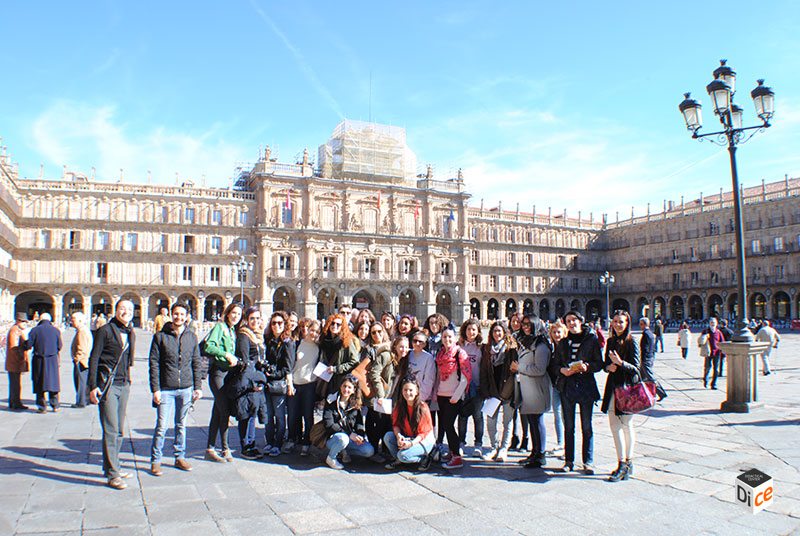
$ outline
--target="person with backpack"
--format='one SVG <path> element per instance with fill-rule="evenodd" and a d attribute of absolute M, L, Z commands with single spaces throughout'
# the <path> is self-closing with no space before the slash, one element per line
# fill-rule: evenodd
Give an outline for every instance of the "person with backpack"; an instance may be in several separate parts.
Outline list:
<path fill-rule="evenodd" d="M 243 309 L 241 304 L 235 302 L 228 305 L 223 312 L 222 321 L 215 324 L 206 338 L 201 344 L 201 351 L 208 359 L 208 383 L 214 398 L 209 426 L 207 446 L 204 459 L 209 461 L 220 462 L 232 462 L 232 456 L 228 441 L 228 431 L 230 410 L 227 403 L 227 398 L 221 391 L 226 376 L 231 367 L 236 365 L 239 361 L 236 355 L 236 326 L 242 317 Z M 217 436 L 219 436 L 221 450 L 217 453 L 216 446 Z"/>

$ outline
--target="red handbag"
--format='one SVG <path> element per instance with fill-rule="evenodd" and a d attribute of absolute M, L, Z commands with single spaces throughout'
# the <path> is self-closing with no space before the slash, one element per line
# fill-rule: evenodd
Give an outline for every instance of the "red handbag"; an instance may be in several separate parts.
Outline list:
<path fill-rule="evenodd" d="M 656 391 L 656 384 L 651 381 L 640 382 L 616 388 L 614 392 L 615 409 L 627 414 L 634 414 L 642 412 L 652 408 L 655 404 L 656 399 L 655 395 Z"/>

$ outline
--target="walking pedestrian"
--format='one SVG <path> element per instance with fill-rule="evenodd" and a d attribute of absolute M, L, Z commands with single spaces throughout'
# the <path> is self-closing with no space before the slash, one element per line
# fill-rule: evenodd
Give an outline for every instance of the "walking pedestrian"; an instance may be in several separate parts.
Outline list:
<path fill-rule="evenodd" d="M 691 332 L 689 328 L 688 323 L 683 321 L 678 332 L 678 337 L 677 344 L 681 349 L 682 356 L 685 360 L 687 358 L 691 337 Z"/>
<path fill-rule="evenodd" d="M 756 340 L 759 342 L 768 342 L 769 345 L 765 351 L 761 354 L 762 366 L 762 373 L 765 377 L 771 373 L 769 358 L 774 347 L 777 348 L 780 341 L 780 337 L 777 331 L 772 326 L 770 320 L 765 320 L 756 335 Z"/>
<path fill-rule="evenodd" d="M 656 386 L 656 392 L 659 402 L 668 396 L 665 391 L 655 377 L 653 369 L 655 358 L 657 337 L 649 328 L 650 323 L 648 317 L 642 317 L 639 322 L 642 333 L 640 340 L 641 369 L 640 372 L 642 380 L 653 381 Z"/>
<path fill-rule="evenodd" d="M 653 333 L 655 337 L 655 350 L 653 351 L 658 351 L 659 344 L 661 349 L 661 353 L 664 353 L 663 335 L 664 329 L 664 325 L 659 314 L 655 319 L 653 327 Z"/>
<path fill-rule="evenodd" d="M 718 328 L 718 321 L 716 317 L 709 318 L 709 327 L 701 332 L 698 342 L 701 349 L 708 344 L 706 352 L 704 364 L 703 381 L 704 388 L 708 387 L 708 374 L 711 369 L 712 372 L 711 385 L 711 389 L 716 389 L 716 382 L 719 375 L 720 360 L 722 352 L 718 344 L 724 341 L 723 335 Z"/>

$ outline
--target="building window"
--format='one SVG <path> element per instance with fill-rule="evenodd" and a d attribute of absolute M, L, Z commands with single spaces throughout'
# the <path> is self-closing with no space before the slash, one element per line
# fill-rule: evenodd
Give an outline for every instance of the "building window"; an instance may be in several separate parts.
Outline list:
<path fill-rule="evenodd" d="M 574 290 L 578 290 L 579 288 L 579 281 L 577 278 L 573 278 L 572 283 L 572 289 Z"/>
<path fill-rule="evenodd" d="M 248 248 L 247 238 L 239 238 L 237 244 L 239 253 L 240 252 L 246 252 Z"/>
<path fill-rule="evenodd" d="M 558 268 L 560 268 L 562 269 L 566 267 L 566 257 L 562 255 L 559 255 L 558 258 Z"/>
<path fill-rule="evenodd" d="M 110 232 L 99 232 L 99 239 L 100 249 L 106 250 L 110 249 Z"/>
<path fill-rule="evenodd" d="M 533 260 L 533 254 L 529 253 L 525 255 L 526 261 L 526 266 L 528 267 L 532 267 L 534 263 Z"/>
<path fill-rule="evenodd" d="M 168 252 L 168 235 L 162 233 L 161 238 L 161 251 L 165 253 Z"/>
<path fill-rule="evenodd" d="M 710 257 L 714 258 L 719 256 L 718 245 L 713 243 L 710 247 Z"/>
<path fill-rule="evenodd" d="M 507 261 L 510 266 L 515 266 L 516 262 L 515 255 L 512 251 L 512 253 L 508 253 L 507 257 Z"/>
<path fill-rule="evenodd" d="M 672 276 L 672 280 L 673 288 L 676 289 L 680 287 L 680 274 L 678 273 L 673 273 Z"/>
<path fill-rule="evenodd" d="M 588 278 L 586 281 L 586 288 L 589 290 L 593 290 L 594 286 L 594 279 L 592 278 Z"/>
<path fill-rule="evenodd" d="M 563 283 L 563 278 L 561 277 L 560 276 L 557 280 L 557 288 L 562 289 L 564 288 Z"/>
<path fill-rule="evenodd" d="M 184 223 L 194 223 L 195 217 L 195 209 L 192 207 L 187 207 L 185 210 L 185 214 Z"/>
<path fill-rule="evenodd" d="M 714 222 L 709 222 L 709 233 L 710 235 L 714 235 L 719 234 L 719 226 Z"/>
<path fill-rule="evenodd" d="M 323 272 L 335 272 L 335 257 L 323 257 L 322 261 L 322 266 Z"/>
<path fill-rule="evenodd" d="M 491 275 L 489 279 L 489 289 L 492 290 L 496 290 L 497 288 L 497 276 L 493 275 Z"/>
<path fill-rule="evenodd" d="M 471 288 L 474 290 L 480 290 L 479 287 L 479 276 L 475 274 L 471 274 Z"/>
<path fill-rule="evenodd" d="M 441 262 L 440 265 L 440 275 L 443 276 L 447 276 L 451 275 L 451 263 L 449 262 Z"/>
<path fill-rule="evenodd" d="M 475 264 L 478 264 L 479 262 L 479 251 L 477 250 L 472 250 L 471 255 L 472 262 Z"/>
<path fill-rule="evenodd" d="M 695 285 L 699 283 L 699 272 L 694 271 L 696 272 L 691 272 L 690 276 L 691 284 Z"/>
<path fill-rule="evenodd" d="M 530 291 L 531 287 L 531 277 L 523 277 L 523 290 L 526 291 Z"/>
<path fill-rule="evenodd" d="M 509 291 L 514 291 L 514 280 L 513 276 L 507 276 L 506 283 L 506 290 Z"/>
<path fill-rule="evenodd" d="M 774 270 L 776 279 L 783 279 L 785 276 L 785 269 L 784 265 L 776 265 Z"/>
<path fill-rule="evenodd" d="M 761 276 L 762 275 L 762 271 L 761 267 L 754 267 L 753 270 L 753 278 L 754 280 L 758 280 Z"/>
<path fill-rule="evenodd" d="M 510 228 L 507 232 L 507 241 L 510 243 L 515 243 L 515 231 L 511 229 Z"/>
<path fill-rule="evenodd" d="M 450 237 L 451 231 L 451 225 L 452 221 L 449 215 L 444 215 L 446 216 L 442 216 L 442 237 Z"/>
<path fill-rule="evenodd" d="M 672 259 L 673 261 L 678 260 L 678 253 L 677 249 L 673 249 L 672 252 Z"/>
<path fill-rule="evenodd" d="M 81 243 L 80 245 L 80 240 L 81 236 L 79 231 L 70 231 L 69 236 L 69 249 L 80 249 Z"/>
<path fill-rule="evenodd" d="M 248 221 L 248 212 L 240 212 L 239 215 L 239 224 L 245 226 L 243 225 L 247 225 Z"/>
<path fill-rule="evenodd" d="M 478 236 L 477 228 L 476 227 L 472 227 L 470 231 L 471 237 L 473 240 L 477 240 Z"/>
<path fill-rule="evenodd" d="M 751 241 L 751 252 L 755 254 L 760 253 L 761 249 L 761 247 L 760 240 L 756 239 Z"/>
<path fill-rule="evenodd" d="M 126 245 L 128 250 L 133 251 L 138 251 L 138 233 L 127 233 L 126 238 Z"/>
<path fill-rule="evenodd" d="M 101 282 L 105 282 L 107 278 L 108 274 L 108 267 L 107 263 L 97 263 L 96 269 L 97 277 Z"/>
<path fill-rule="evenodd" d="M 279 257 L 279 269 L 284 270 L 291 270 L 291 256 L 286 255 L 282 255 L 280 256 Z"/>
<path fill-rule="evenodd" d="M 377 274 L 377 259 L 372 258 L 364 259 L 364 272 L 368 274 Z"/>
<path fill-rule="evenodd" d="M 212 211 L 212 224 L 218 225 L 222 223 L 222 214 L 221 210 L 217 209 L 216 209 Z"/>
<path fill-rule="evenodd" d="M 194 251 L 194 236 L 190 235 L 185 235 L 184 238 L 183 252 L 186 253 L 193 253 Z"/>
<path fill-rule="evenodd" d="M 784 240 L 782 236 L 780 236 L 774 238 L 774 249 L 777 251 L 782 251 L 784 248 Z"/>
<path fill-rule="evenodd" d="M 210 281 L 215 282 L 220 282 L 220 268 L 218 267 L 211 267 L 209 277 Z"/>
<path fill-rule="evenodd" d="M 169 223 L 169 207 L 165 206 L 160 207 L 161 222 L 164 223 Z"/>
<path fill-rule="evenodd" d="M 497 229 L 491 229 L 490 234 L 490 240 L 494 242 L 497 242 L 498 240 L 498 233 Z"/>
<path fill-rule="evenodd" d="M 694 247 L 690 247 L 690 259 L 692 260 L 696 260 L 696 248 Z"/>
<path fill-rule="evenodd" d="M 193 272 L 193 267 L 189 266 L 184 266 L 182 270 L 182 275 L 183 281 L 190 281 L 192 280 Z"/>
<path fill-rule="evenodd" d="M 404 260 L 403 263 L 403 274 L 406 275 L 413 275 L 415 272 L 415 261 L 411 260 Z"/>
<path fill-rule="evenodd" d="M 719 274 L 713 271 L 711 271 L 710 274 L 710 280 L 712 284 L 718 284 L 719 282 Z"/>
<path fill-rule="evenodd" d="M 211 248 L 213 252 L 219 253 L 221 250 L 221 237 L 215 236 L 211 238 Z"/>

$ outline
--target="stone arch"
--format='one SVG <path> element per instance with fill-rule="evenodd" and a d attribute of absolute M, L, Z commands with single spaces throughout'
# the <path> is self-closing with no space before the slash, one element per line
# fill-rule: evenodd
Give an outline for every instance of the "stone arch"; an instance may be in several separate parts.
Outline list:
<path fill-rule="evenodd" d="M 704 312 L 703 301 L 701 297 L 697 295 L 690 295 L 688 302 L 688 318 L 695 321 L 702 320 L 704 316 Z"/>
<path fill-rule="evenodd" d="M 664 298 L 660 296 L 656 296 L 653 301 L 653 310 L 652 310 L 654 318 L 661 317 L 663 318 L 666 317 L 666 310 L 667 312 L 666 302 Z"/>
<path fill-rule="evenodd" d="M 626 299 L 622 298 L 616 298 L 612 303 L 612 316 L 614 311 L 619 310 L 630 312 L 630 307 L 629 303 Z"/>
<path fill-rule="evenodd" d="M 750 300 L 750 309 L 749 313 L 751 318 L 767 318 L 767 301 L 764 295 L 760 292 L 756 292 L 751 295 Z"/>
<path fill-rule="evenodd" d="M 225 301 L 223 297 L 217 294 L 210 294 L 205 299 L 203 315 L 203 320 L 207 322 L 213 322 L 220 321 L 225 307 Z"/>
<path fill-rule="evenodd" d="M 165 308 L 169 310 L 170 306 L 170 301 L 168 297 L 162 293 L 158 292 L 151 295 L 148 300 L 148 307 L 149 315 L 151 316 L 150 320 L 154 320 L 156 316 L 160 313 L 160 308 Z"/>
<path fill-rule="evenodd" d="M 523 303 L 523 315 L 527 316 L 534 315 L 535 313 L 534 303 L 532 299 L 528 298 L 526 298 Z"/>
<path fill-rule="evenodd" d="M 76 312 L 84 312 L 84 304 L 82 295 L 76 291 L 69 291 L 64 296 L 62 301 L 63 303 L 63 308 L 62 308 L 64 319 L 69 319 L 72 314 Z"/>
<path fill-rule="evenodd" d="M 499 306 L 498 302 L 495 298 L 491 298 L 487 304 L 487 320 L 497 320 L 499 317 Z"/>
<path fill-rule="evenodd" d="M 133 292 L 128 292 L 120 297 L 120 300 L 127 300 L 132 302 L 134 306 L 134 312 L 132 322 L 135 327 L 142 327 L 142 298 Z"/>
<path fill-rule="evenodd" d="M 636 303 L 636 308 L 634 312 L 636 316 L 632 318 L 633 321 L 637 321 L 642 318 L 650 316 L 649 315 L 650 308 L 649 301 L 646 297 L 639 297 Z"/>
<path fill-rule="evenodd" d="M 671 318 L 675 320 L 683 320 L 685 317 L 684 299 L 680 296 L 673 296 L 670 301 L 670 310 Z"/>
<path fill-rule="evenodd" d="M 596 321 L 600 319 L 602 315 L 602 305 L 601 301 L 597 299 L 594 299 L 587 302 L 585 309 L 585 317 L 587 320 L 594 320 Z"/>
<path fill-rule="evenodd" d="M 407 288 L 401 292 L 398 298 L 399 306 L 399 314 L 401 315 L 408 314 L 413 316 L 417 316 L 417 297 L 415 292 L 409 288 Z"/>
<path fill-rule="evenodd" d="M 560 298 L 556 300 L 555 305 L 555 313 L 556 317 L 560 318 L 564 316 L 567 311 L 566 310 L 566 304 L 564 300 Z"/>
<path fill-rule="evenodd" d="M 177 300 L 178 302 L 182 302 L 186 304 L 188 308 L 188 312 L 193 320 L 199 320 L 197 315 L 198 311 L 198 306 L 197 298 L 192 294 L 187 292 L 180 295 Z"/>
<path fill-rule="evenodd" d="M 55 301 L 53 297 L 47 293 L 39 291 L 26 291 L 19 294 L 15 299 L 15 314 L 21 312 L 27 314 L 30 320 L 38 313 L 40 315 L 46 312 L 53 316 Z"/>
<path fill-rule="evenodd" d="M 480 320 L 481 318 L 481 301 L 476 298 L 470 298 L 470 317 L 474 317 Z"/>
<path fill-rule="evenodd" d="M 551 316 L 550 315 L 550 304 L 548 299 L 542 299 L 539 303 L 539 317 L 544 320 L 550 320 Z"/>
<path fill-rule="evenodd" d="M 317 319 L 321 320 L 326 318 L 337 311 L 340 304 L 340 298 L 335 289 L 328 287 L 321 289 L 317 295 Z"/>
<path fill-rule="evenodd" d="M 723 299 L 717 294 L 711 294 L 707 300 L 707 316 L 710 317 L 724 318 L 724 312 Z"/>
<path fill-rule="evenodd" d="M 452 296 L 448 290 L 442 289 L 437 293 L 436 298 L 436 312 L 442 314 L 450 320 L 453 318 L 452 313 Z"/>
<path fill-rule="evenodd" d="M 275 289 L 273 296 L 273 312 L 280 311 L 284 311 L 288 313 L 297 310 L 297 300 L 295 290 L 287 286 L 282 286 Z"/>
<path fill-rule="evenodd" d="M 94 294 L 91 299 L 92 306 L 91 309 L 91 314 L 94 315 L 104 314 L 109 319 L 113 313 L 114 304 L 111 295 L 106 292 L 101 291 Z"/>
<path fill-rule="evenodd" d="M 510 298 L 506 300 L 505 307 L 505 317 L 510 318 L 517 310 L 517 304 L 515 298 Z"/>
<path fill-rule="evenodd" d="M 787 320 L 791 318 L 791 301 L 789 295 L 783 291 L 777 291 L 772 298 L 772 318 L 780 320 Z"/>
<path fill-rule="evenodd" d="M 727 301 L 728 311 L 728 318 L 735 318 L 739 316 L 738 293 L 731 293 L 728 297 Z"/>

